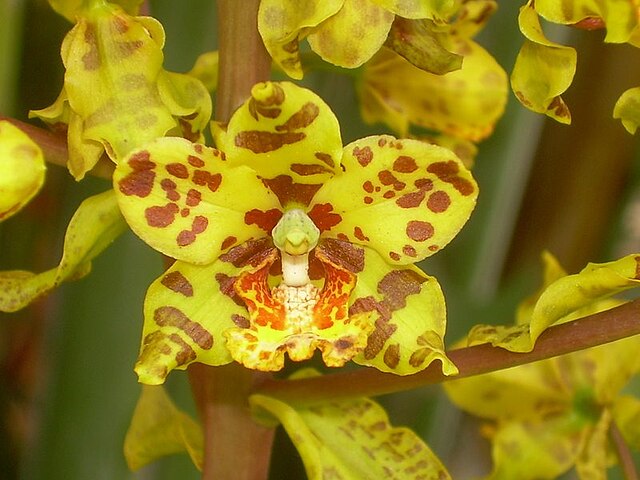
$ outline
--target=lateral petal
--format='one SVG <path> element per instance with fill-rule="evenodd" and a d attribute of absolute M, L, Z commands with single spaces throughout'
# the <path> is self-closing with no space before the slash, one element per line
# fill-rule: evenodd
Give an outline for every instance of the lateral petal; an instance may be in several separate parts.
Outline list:
<path fill-rule="evenodd" d="M 174 258 L 196 264 L 206 264 L 215 260 L 222 251 L 252 238 L 258 238 L 270 232 L 281 216 L 277 199 L 261 182 L 254 171 L 244 165 L 231 169 L 220 151 L 176 137 L 164 137 L 152 141 L 139 150 L 133 152 L 118 164 L 113 176 L 114 188 L 124 215 L 134 232 L 155 249 Z"/>
<path fill-rule="evenodd" d="M 437 252 L 452 240 L 466 222 L 474 208 L 478 190 L 475 180 L 454 153 L 444 148 L 411 139 L 398 140 L 390 136 L 372 136 L 353 142 L 344 148 L 343 162 L 344 172 L 332 178 L 316 194 L 308 214 L 321 231 L 321 236 L 341 239 L 373 248 L 389 263 L 406 264 L 417 262 Z"/>
<path fill-rule="evenodd" d="M 436 279 L 425 274 L 413 265 L 401 267 L 389 265 L 376 251 L 365 247 L 363 269 L 358 275 L 358 282 L 351 297 L 350 316 L 362 313 L 370 313 L 375 324 L 375 329 L 369 336 L 367 344 L 363 352 L 354 358 L 355 362 L 362 365 L 373 366 L 381 371 L 404 375 L 412 374 L 422 370 L 435 360 L 440 360 L 445 375 L 453 375 L 457 373 L 457 367 L 447 358 L 444 347 L 444 337 L 446 326 L 446 308 L 443 294 Z"/>

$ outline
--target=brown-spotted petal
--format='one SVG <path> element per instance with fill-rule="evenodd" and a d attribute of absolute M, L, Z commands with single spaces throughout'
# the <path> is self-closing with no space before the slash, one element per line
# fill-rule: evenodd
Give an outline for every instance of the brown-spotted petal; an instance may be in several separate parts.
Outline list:
<path fill-rule="evenodd" d="M 341 239 L 373 248 L 389 263 L 402 264 L 414 263 L 438 251 L 453 239 L 468 219 L 475 205 L 478 189 L 470 173 L 454 153 L 447 149 L 415 140 L 398 140 L 390 136 L 372 136 L 354 142 L 345 147 L 343 158 L 344 172 L 328 181 L 315 196 L 307 214 L 321 231 L 321 236 Z"/>
<path fill-rule="evenodd" d="M 283 206 L 290 204 L 307 205 L 313 195 L 323 183 L 339 170 L 342 145 L 338 121 L 328 105 L 313 92 L 288 82 L 265 82 L 254 86 L 249 99 L 235 112 L 228 125 L 214 125 L 214 134 L 217 146 L 226 153 L 229 165 L 247 165 L 256 171 L 266 184 L 278 197 Z"/>
<path fill-rule="evenodd" d="M 159 138 L 127 156 L 117 167 L 113 179 L 115 189 L 121 209 L 130 226 L 145 242 L 166 255 L 192 263 L 207 264 L 216 259 L 222 251 L 252 238 L 262 237 L 271 232 L 281 215 L 277 199 L 262 183 L 251 169 L 245 166 L 231 167 L 223 160 L 224 154 L 218 150 L 192 143 L 182 138 L 165 137 Z"/>

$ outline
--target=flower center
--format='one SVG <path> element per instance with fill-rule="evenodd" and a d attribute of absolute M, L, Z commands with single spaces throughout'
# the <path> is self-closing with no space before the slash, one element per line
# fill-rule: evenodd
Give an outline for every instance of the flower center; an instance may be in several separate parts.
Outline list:
<path fill-rule="evenodd" d="M 310 252 L 318 243 L 320 231 L 302 209 L 293 209 L 285 212 L 281 219 L 271 232 L 275 246 L 280 250 L 283 276 L 282 285 L 292 287 L 301 287 L 311 284 L 308 274 L 309 262 L 308 257 Z"/>

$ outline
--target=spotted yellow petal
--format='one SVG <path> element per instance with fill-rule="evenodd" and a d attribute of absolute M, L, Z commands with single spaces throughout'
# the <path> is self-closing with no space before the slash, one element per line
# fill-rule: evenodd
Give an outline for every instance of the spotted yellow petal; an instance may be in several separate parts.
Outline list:
<path fill-rule="evenodd" d="M 69 114 L 71 110 L 69 104 L 68 97 L 66 91 L 63 86 L 63 88 L 53 104 L 42 109 L 29 111 L 29 118 L 38 118 L 45 122 L 54 130 L 60 130 L 66 128 L 65 125 L 69 123 Z"/>
<path fill-rule="evenodd" d="M 310 47 L 327 62 L 347 68 L 356 68 L 368 60 L 378 51 L 385 41 L 394 19 L 394 14 L 368 0 L 344 0 L 342 8 L 334 15 L 326 20 L 307 37 Z"/>
<path fill-rule="evenodd" d="M 134 232 L 154 248 L 174 258 L 198 264 L 207 264 L 216 259 L 221 251 L 250 239 L 263 236 L 275 226 L 281 215 L 276 197 L 265 187 L 252 170 L 245 166 L 233 168 L 223 160 L 224 154 L 217 150 L 176 137 L 163 137 L 156 140 L 133 152 L 116 167 L 113 179 L 118 201 L 125 217 Z"/>
<path fill-rule="evenodd" d="M 141 383 L 154 385 L 162 383 L 172 369 L 184 369 L 194 361 L 211 365 L 222 365 L 232 362 L 223 333 L 234 326 L 247 327 L 249 323 L 247 308 L 235 291 L 234 284 L 243 268 L 248 267 L 260 260 L 261 254 L 268 246 L 267 238 L 248 242 L 231 249 L 209 265 L 200 266 L 178 261 L 151 285 L 145 298 L 144 313 L 144 324 L 140 354 L 135 369 Z"/>
<path fill-rule="evenodd" d="M 543 113 L 561 123 L 570 124 L 571 116 L 568 108 L 560 95 L 571 85 L 576 70 L 577 54 L 573 48 L 564 46 L 549 40 L 545 37 L 535 10 L 531 2 L 521 8 L 519 16 L 520 29 L 526 38 L 525 42 L 518 55 L 511 76 L 511 86 L 516 96 L 524 106 L 535 112 Z"/>
<path fill-rule="evenodd" d="M 579 456 L 576 460 L 576 464 L 575 468 L 579 478 L 584 479 L 594 479 L 607 480 L 608 477 L 607 472 L 609 464 L 609 444 L 611 420 L 611 413 L 606 409 L 604 409 L 598 420 L 588 427 L 585 441 Z"/>
<path fill-rule="evenodd" d="M 384 8 L 401 17 L 414 19 L 415 18 L 444 19 L 451 13 L 455 6 L 454 0 L 370 0 L 374 3 Z"/>
<path fill-rule="evenodd" d="M 440 75 L 460 69 L 463 63 L 463 56 L 449 51 L 445 46 L 441 35 L 432 21 L 426 20 L 407 20 L 396 17 L 385 45 L 403 57 L 415 66 L 422 70 L 435 74 Z"/>
<path fill-rule="evenodd" d="M 371 312 L 356 312 L 352 314 L 348 311 L 349 297 L 356 283 L 356 269 L 353 264 L 348 244 L 340 245 L 335 242 L 328 241 L 319 244 L 315 251 L 315 259 L 322 264 L 324 281 L 321 287 L 309 284 L 298 287 L 283 284 L 272 289 L 267 282 L 269 272 L 278 257 L 277 249 L 273 248 L 265 252 L 261 262 L 241 275 L 235 285 L 236 293 L 243 299 L 249 310 L 249 325 L 230 329 L 225 332 L 228 348 L 234 359 L 249 368 L 266 371 L 276 371 L 284 368 L 285 352 L 292 361 L 302 361 L 312 357 L 316 349 L 321 351 L 323 360 L 327 366 L 336 367 L 342 366 L 365 348 L 369 334 L 373 329 Z"/>
<path fill-rule="evenodd" d="M 479 141 L 491 134 L 495 124 L 503 114 L 507 96 L 507 76 L 503 69 L 489 53 L 473 41 L 463 38 L 452 38 L 450 42 L 450 51 L 464 56 L 463 68 L 443 75 L 437 75 L 421 70 L 390 50 L 384 49 L 366 65 L 359 89 L 362 116 L 368 123 L 385 122 L 402 136 L 406 136 L 411 124 L 472 141 Z"/>
<path fill-rule="evenodd" d="M 580 369 L 582 373 L 582 381 L 589 384 L 594 396 L 600 404 L 607 404 L 612 403 L 632 377 L 640 371 L 640 357 L 638 353 L 640 349 L 640 336 L 636 335 L 612 343 L 589 349 L 568 358 L 573 364 L 572 372 Z"/>
<path fill-rule="evenodd" d="M 471 38 L 484 28 L 491 17 L 498 7 L 496 0 L 475 0 L 459 3 L 455 14 L 455 18 L 450 25 L 449 33 L 454 36 L 459 36 L 467 38 Z"/>
<path fill-rule="evenodd" d="M 162 67 L 163 56 L 161 46 L 162 38 L 153 38 L 161 27 L 158 22 L 150 18 L 138 19 L 127 15 L 115 5 L 100 1 L 78 19 L 78 23 L 65 38 L 61 54 L 66 68 L 65 88 L 71 108 L 82 118 L 82 138 L 103 144 L 108 153 L 114 161 L 119 161 L 132 149 L 177 127 L 177 122 L 163 103 L 155 83 Z"/>
<path fill-rule="evenodd" d="M 84 200 L 69 223 L 65 237 L 62 259 L 57 267 L 39 274 L 21 270 L 0 272 L 0 311 L 12 312 L 20 309 L 57 286 L 64 281 L 79 278 L 90 272 L 91 260 L 101 253 L 110 243 L 126 229 L 126 225 L 120 213 L 113 191 L 109 190 Z"/>
<path fill-rule="evenodd" d="M 441 134 L 437 134 L 433 135 L 421 135 L 414 137 L 417 139 L 432 144 L 444 147 L 454 152 L 456 155 L 463 163 L 467 169 L 472 170 L 478 151 L 478 147 L 472 142 L 458 137 Z"/>
<path fill-rule="evenodd" d="M 169 72 L 162 70 L 158 77 L 158 91 L 164 105 L 179 122 L 182 136 L 193 142 L 204 142 L 203 132 L 209 124 L 212 111 L 212 101 L 209 93 L 201 81 L 190 75 Z"/>
<path fill-rule="evenodd" d="M 633 254 L 615 261 L 601 264 L 590 263 L 580 273 L 563 277 L 550 284 L 540 295 L 531 312 L 530 323 L 513 326 L 499 326 L 477 325 L 469 333 L 469 344 L 489 343 L 512 351 L 523 352 L 531 350 L 540 334 L 551 325 L 578 318 L 611 308 L 620 303 L 607 298 L 628 289 L 637 287 L 640 281 L 639 266 L 640 256 Z"/>
<path fill-rule="evenodd" d="M 315 27 L 339 11 L 345 0 L 261 0 L 258 14 L 258 28 L 266 48 L 273 59 L 290 77 L 300 80 L 303 76 L 299 55 L 299 42 Z"/>
<path fill-rule="evenodd" d="M 556 479 L 563 473 L 569 470 L 575 462 L 579 454 L 579 449 L 584 439 L 585 433 L 580 424 L 572 417 L 568 415 L 560 415 L 541 422 L 510 422 L 498 427 L 497 433 L 492 437 L 492 455 L 494 464 L 492 473 L 488 478 L 495 480 L 503 480 L 512 479 L 527 480 Z"/>
<path fill-rule="evenodd" d="M 313 195 L 323 183 L 340 170 L 340 157 L 343 152 L 338 121 L 326 103 L 314 93 L 288 82 L 267 82 L 254 85 L 250 97 L 235 113 L 227 126 L 216 125 L 214 131 L 216 146 L 226 153 L 229 165 L 249 165 L 263 178 L 265 183 L 278 197 L 283 206 L 288 204 L 307 205 Z"/>
<path fill-rule="evenodd" d="M 252 395 L 249 400 L 257 418 L 280 422 L 291 438 L 302 459 L 309 480 L 338 479 L 350 480 L 391 478 L 406 479 L 450 480 L 450 476 L 440 461 L 424 442 L 413 432 L 406 428 L 392 427 L 382 406 L 367 398 L 337 401 L 307 408 L 297 408 L 274 398 L 262 395 Z M 306 371 L 296 373 L 296 378 L 318 375 Z"/>
<path fill-rule="evenodd" d="M 349 311 L 350 316 L 363 313 L 371 313 L 375 329 L 369 336 L 366 347 L 354 360 L 358 364 L 373 366 L 382 371 L 405 375 L 420 371 L 437 359 L 441 362 L 443 372 L 447 375 L 457 374 L 457 368 L 446 356 L 443 339 L 446 327 L 446 311 L 444 297 L 436 279 L 427 275 L 412 265 L 404 267 L 391 267 L 373 250 L 365 247 L 363 253 L 355 254 L 363 249 L 355 246 L 349 255 L 351 262 L 358 270 L 358 282 L 352 295 Z"/>
<path fill-rule="evenodd" d="M 218 81 L 218 66 L 219 62 L 218 55 L 218 51 L 210 51 L 199 55 L 193 67 L 187 74 L 196 78 L 202 82 L 202 83 L 209 92 L 213 92 L 217 89 Z"/>
<path fill-rule="evenodd" d="M 625 440 L 632 449 L 640 450 L 640 399 L 629 395 L 625 395 L 617 398 L 614 403 L 612 409 L 613 418 L 617 426 L 621 432 Z"/>
<path fill-rule="evenodd" d="M 474 179 L 455 154 L 447 149 L 415 140 L 397 140 L 390 136 L 372 136 L 353 142 L 344 148 L 343 162 L 344 172 L 335 176 L 318 191 L 308 213 L 324 236 L 346 240 L 374 248 L 387 262 L 399 264 L 413 263 L 433 254 L 449 243 L 467 221 L 475 205 L 478 189 Z"/>
<path fill-rule="evenodd" d="M 72 22 L 76 21 L 78 15 L 82 14 L 91 8 L 95 3 L 99 3 L 95 0 L 48 0 L 52 8 L 58 13 Z M 133 15 L 137 13 L 140 5 L 144 0 L 113 0 L 109 3 L 117 4 L 123 8 L 128 13 Z"/>
<path fill-rule="evenodd" d="M 203 462 L 203 433 L 199 424 L 175 405 L 162 386 L 143 386 L 142 391 L 134 411 L 132 419 L 124 440 L 124 454 L 128 467 L 134 471 L 164 456 L 184 452 L 189 453 L 194 464 L 201 470 Z"/>
<path fill-rule="evenodd" d="M 472 414 L 486 419 L 506 421 L 523 420 L 539 420 L 551 415 L 571 409 L 571 396 L 562 385 L 554 365 L 549 362 L 540 362 L 476 376 L 445 382 L 443 385 L 450 400 L 461 409 Z"/>
<path fill-rule="evenodd" d="M 627 1 L 601 0 L 535 0 L 535 9 L 538 14 L 550 22 L 575 26 L 588 29 L 606 28 L 605 42 L 614 43 L 622 43 L 627 42 L 639 24 L 638 13 L 638 2 L 634 0 Z"/>
<path fill-rule="evenodd" d="M 622 94 L 615 104 L 613 112 L 613 118 L 620 119 L 624 127 L 630 134 L 634 134 L 640 124 L 640 87 L 636 87 L 627 90 Z"/>
<path fill-rule="evenodd" d="M 0 222 L 16 213 L 34 197 L 44 182 L 46 168 L 43 154 L 39 146 L 25 133 L 20 129 L 7 121 L 0 121 Z"/>

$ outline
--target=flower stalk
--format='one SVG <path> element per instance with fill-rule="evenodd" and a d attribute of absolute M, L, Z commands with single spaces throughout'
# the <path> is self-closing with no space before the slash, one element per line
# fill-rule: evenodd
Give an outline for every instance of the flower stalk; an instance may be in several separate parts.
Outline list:
<path fill-rule="evenodd" d="M 202 474 L 202 480 L 229 478 L 241 480 L 259 480 L 267 478 L 274 430 L 255 423 L 250 414 L 247 395 L 267 378 L 267 374 L 252 371 L 234 363 L 219 367 L 212 367 L 201 364 L 193 364 L 188 371 L 193 394 L 201 417 L 204 434 L 204 462 Z M 225 21 L 219 23 L 219 83 L 216 98 L 215 120 L 226 122 L 237 107 L 249 96 L 251 88 L 255 83 L 268 80 L 270 72 L 270 59 L 263 45 L 257 29 L 257 12 L 260 0 L 249 0 L 239 3 L 233 0 L 218 0 L 218 17 Z"/>

